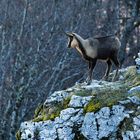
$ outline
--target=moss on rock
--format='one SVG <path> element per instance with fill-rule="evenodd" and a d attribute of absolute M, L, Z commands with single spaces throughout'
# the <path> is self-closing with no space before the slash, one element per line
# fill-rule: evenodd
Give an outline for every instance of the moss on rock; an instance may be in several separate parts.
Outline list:
<path fill-rule="evenodd" d="M 42 106 L 44 105 L 39 105 L 35 111 L 34 119 L 31 121 L 36 122 L 37 122 L 49 120 L 53 120 L 60 115 L 61 110 L 66 109 L 68 106 L 69 102 L 71 98 L 70 97 L 66 99 L 62 102 L 58 103 L 54 105 L 49 105 L 48 107 Z"/>
<path fill-rule="evenodd" d="M 111 107 L 116 104 L 118 103 L 118 101 L 126 99 L 128 96 L 132 96 L 136 95 L 136 96 L 140 97 L 140 92 L 134 93 L 131 95 L 128 94 L 128 90 L 133 87 L 136 86 L 140 85 L 140 76 L 136 71 L 136 67 L 134 66 L 130 66 L 124 74 L 124 81 L 113 82 L 109 82 L 107 83 L 102 87 L 94 91 L 93 89 L 92 94 L 93 95 L 95 96 L 87 105 L 84 109 L 85 113 L 88 112 L 95 112 L 99 110 L 101 108 L 106 106 Z M 96 93 L 97 92 L 99 93 Z"/>
<path fill-rule="evenodd" d="M 76 91 L 72 94 L 79 96 L 86 97 L 84 96 L 89 96 L 93 93 L 92 92 L 91 90 L 80 89 L 82 90 Z"/>
<path fill-rule="evenodd" d="M 38 117 L 43 110 L 43 104 L 39 104 L 37 108 L 35 109 L 34 118 Z"/>
<path fill-rule="evenodd" d="M 21 140 L 21 133 L 19 129 L 16 134 L 16 140 Z"/>
<path fill-rule="evenodd" d="M 125 82 L 129 87 L 130 88 L 140 85 L 140 74 L 138 74 L 136 70 L 136 66 L 130 66 L 132 67 L 128 67 L 127 72 L 124 74 Z"/>
<path fill-rule="evenodd" d="M 107 106 L 107 107 L 111 107 L 116 104 L 119 103 L 117 102 L 124 99 L 128 96 L 127 92 L 127 88 L 125 84 L 123 85 L 122 83 L 120 87 L 115 89 L 116 88 L 112 89 L 108 84 L 108 87 L 100 89 L 100 92 L 99 90 L 98 94 L 93 95 L 95 96 L 87 105 L 84 109 L 85 113 L 88 112 L 95 112 L 99 110 L 101 108 Z M 116 83 L 114 81 L 114 87 Z"/>
<path fill-rule="evenodd" d="M 101 104 L 98 102 L 99 103 L 94 103 L 93 99 L 92 101 L 90 101 L 84 109 L 84 113 L 91 112 L 95 112 L 101 108 Z"/>

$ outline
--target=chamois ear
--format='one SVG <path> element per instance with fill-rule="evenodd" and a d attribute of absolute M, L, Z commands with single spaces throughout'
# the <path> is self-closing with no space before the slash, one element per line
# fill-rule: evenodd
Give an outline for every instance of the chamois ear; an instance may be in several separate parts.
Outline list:
<path fill-rule="evenodd" d="M 73 35 L 74 34 L 70 33 L 65 32 L 65 34 L 69 37 L 73 37 Z"/>

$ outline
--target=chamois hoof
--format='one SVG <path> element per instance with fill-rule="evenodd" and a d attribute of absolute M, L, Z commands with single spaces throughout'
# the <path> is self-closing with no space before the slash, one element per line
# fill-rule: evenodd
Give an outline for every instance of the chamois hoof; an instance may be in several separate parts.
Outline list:
<path fill-rule="evenodd" d="M 87 79 L 86 82 L 85 80 L 86 85 L 90 85 L 92 81 L 92 80 Z"/>
<path fill-rule="evenodd" d="M 105 76 L 101 79 L 104 81 L 108 81 L 108 76 Z"/>
<path fill-rule="evenodd" d="M 117 76 L 112 78 L 112 82 L 118 81 L 119 79 L 119 77 Z"/>
<path fill-rule="evenodd" d="M 116 78 L 112 78 L 112 82 L 115 82 L 116 80 Z"/>
<path fill-rule="evenodd" d="M 89 85 L 91 84 L 91 81 L 89 81 L 85 83 L 87 83 L 87 85 Z"/>

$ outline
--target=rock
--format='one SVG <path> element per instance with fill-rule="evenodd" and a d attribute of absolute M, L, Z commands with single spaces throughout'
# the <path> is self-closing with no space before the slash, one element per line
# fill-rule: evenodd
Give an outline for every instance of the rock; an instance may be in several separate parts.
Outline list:
<path fill-rule="evenodd" d="M 101 117 L 105 119 L 108 119 L 110 115 L 110 111 L 109 107 L 104 107 L 101 109 L 100 110 L 97 114 L 96 112 L 96 118 L 100 118 Z"/>
<path fill-rule="evenodd" d="M 49 140 L 55 140 L 57 137 L 56 133 L 56 129 L 54 125 L 54 122 L 49 120 L 50 121 L 44 121 L 43 123 L 41 122 L 36 123 L 32 122 L 26 122 L 26 124 L 22 123 L 21 126 L 21 130 L 20 130 L 22 134 L 21 135 L 21 139 L 32 140 L 36 137 L 37 137 L 41 140 L 47 139 L 47 140 L 51 139 Z"/>
<path fill-rule="evenodd" d="M 140 59 L 140 53 L 139 51 L 138 56 Z"/>
<path fill-rule="evenodd" d="M 66 109 L 61 111 L 60 116 L 61 119 L 65 121 L 69 120 L 71 117 L 76 115 L 80 110 L 81 109 L 68 108 Z"/>
<path fill-rule="evenodd" d="M 64 91 L 57 91 L 55 92 L 49 97 L 47 99 L 44 104 L 44 105 L 53 104 L 60 102 L 62 102 L 62 101 L 70 96 L 68 92 Z"/>
<path fill-rule="evenodd" d="M 137 140 L 140 140 L 140 128 L 139 130 L 135 132 L 135 136 Z"/>
<path fill-rule="evenodd" d="M 120 105 L 115 105 L 112 107 L 112 111 L 113 115 L 121 116 L 124 115 L 122 116 L 126 115 L 124 111 L 125 107 Z"/>
<path fill-rule="evenodd" d="M 119 78 L 120 81 L 123 81 L 125 79 L 124 76 L 120 75 Z"/>
<path fill-rule="evenodd" d="M 128 92 L 129 94 L 136 93 L 140 93 L 140 86 L 138 86 L 131 88 Z"/>
<path fill-rule="evenodd" d="M 74 130 L 76 126 L 78 130 L 78 127 L 80 126 L 77 126 L 83 122 L 83 109 L 77 109 L 69 108 L 67 109 L 66 109 L 62 111 L 61 110 L 60 117 L 61 118 L 57 118 L 55 121 L 55 123 L 59 125 L 56 125 L 57 129 L 58 136 L 60 140 L 73 140 L 73 139 L 75 135 L 73 132 L 73 128 Z M 62 123 L 61 125 L 59 124 Z"/>
<path fill-rule="evenodd" d="M 47 122 L 45 124 L 44 122 L 44 127 L 42 126 L 39 127 L 42 128 L 43 127 L 45 129 L 40 130 L 38 136 L 39 134 L 39 139 L 43 140 L 47 139 L 47 140 L 51 139 L 49 140 L 55 140 L 57 138 L 57 134 L 56 129 L 53 122 L 51 123 L 53 124 L 51 124 Z"/>
<path fill-rule="evenodd" d="M 130 96 L 132 97 L 127 97 L 127 100 L 119 101 L 118 103 L 122 105 L 126 105 L 130 103 L 137 104 L 135 105 L 140 105 L 140 98 L 136 96 Z"/>
<path fill-rule="evenodd" d="M 138 57 L 139 58 L 135 59 L 137 71 L 138 74 L 140 74 L 140 53 L 138 53 Z"/>
<path fill-rule="evenodd" d="M 97 125 L 95 115 L 94 113 L 86 113 L 84 120 L 84 121 L 81 128 L 81 132 L 85 138 L 87 138 L 89 140 L 98 140 L 98 134 L 97 127 L 96 123 Z"/>
<path fill-rule="evenodd" d="M 92 98 L 92 96 L 88 96 L 84 97 L 73 95 L 71 98 L 69 105 L 69 107 L 83 107 L 87 105 Z"/>
<path fill-rule="evenodd" d="M 136 131 L 140 130 L 140 115 L 138 116 L 133 118 L 134 130 Z"/>
<path fill-rule="evenodd" d="M 133 104 L 140 105 L 140 98 L 139 98 L 136 96 L 131 96 L 133 97 L 128 97 L 128 98 Z"/>
<path fill-rule="evenodd" d="M 72 128 L 70 127 L 65 126 L 62 128 L 60 128 L 57 130 L 58 134 L 59 140 L 73 140 L 75 135 L 72 131 Z"/>
<path fill-rule="evenodd" d="M 56 131 L 55 122 L 53 121 L 45 121 L 42 125 L 42 126 L 41 125 L 39 129 L 38 127 L 38 130 L 41 129 L 40 131 L 39 136 L 41 137 L 45 137 L 46 139 L 51 138 L 53 140 L 54 139 L 55 140 L 57 138 L 56 133 L 57 135 Z M 40 128 L 44 128 L 42 129 Z"/>
<path fill-rule="evenodd" d="M 81 125 L 84 119 L 83 113 L 83 109 L 80 109 L 78 113 L 76 115 L 71 117 L 70 121 L 74 122 L 77 126 L 78 125 Z M 75 123 L 75 122 L 76 122 L 77 123 Z"/>
<path fill-rule="evenodd" d="M 97 120 L 98 125 L 97 123 L 98 127 L 99 125 L 98 132 L 98 138 L 101 139 L 108 136 L 112 131 L 113 133 L 113 129 L 114 131 L 115 127 L 111 125 L 115 122 L 111 123 L 110 122 L 109 118 L 111 114 L 110 113 L 110 109 L 107 107 L 105 107 L 103 108 L 96 114 L 95 113 Z"/>
<path fill-rule="evenodd" d="M 30 130 L 31 129 L 27 129 L 23 131 L 22 130 L 21 138 L 25 140 L 25 139 L 28 140 L 32 140 L 34 137 L 34 131 Z"/>
<path fill-rule="evenodd" d="M 95 80 L 94 79 L 90 85 L 84 85 L 81 87 L 87 90 L 94 90 L 92 89 L 96 90 L 94 89 L 102 87 L 100 84 L 100 81 Z"/>
<path fill-rule="evenodd" d="M 112 107 L 112 110 L 109 109 L 109 107 L 105 107 L 103 108 L 98 112 L 94 114 L 95 113 L 87 113 L 85 116 L 83 124 L 81 128 L 81 133 L 89 140 L 96 140 L 101 139 L 106 137 L 106 138 L 112 134 L 112 133 L 116 132 L 120 123 L 121 122 L 125 119 L 123 118 L 129 117 L 129 113 L 128 115 L 124 110 L 124 107 L 119 105 L 117 105 Z"/>
<path fill-rule="evenodd" d="M 135 61 L 137 66 L 139 67 L 140 65 L 140 58 L 137 58 Z"/>
<path fill-rule="evenodd" d="M 29 122 L 25 122 L 21 123 L 21 128 L 23 129 L 20 130 L 21 134 L 21 138 L 23 139 L 32 140 L 34 137 L 34 133 L 36 129 L 35 123 Z M 38 125 L 37 123 L 36 125 Z"/>
<path fill-rule="evenodd" d="M 99 139 L 101 139 L 105 137 L 108 137 L 112 132 L 116 132 L 117 130 L 117 128 L 121 121 L 122 122 L 124 119 L 125 118 L 130 116 L 124 112 L 124 107 L 119 105 L 115 105 L 117 106 L 113 106 L 111 111 L 109 108 L 104 108 L 100 110 L 97 117 L 98 118 L 99 132 L 99 136 L 98 134 Z"/>
<path fill-rule="evenodd" d="M 49 121 L 39 122 L 35 122 L 37 123 L 31 122 L 25 122 L 21 124 L 21 127 L 20 132 L 22 133 L 21 135 L 21 139 L 31 140 L 35 137 L 35 133 L 36 131 L 38 132 L 37 137 L 41 140 L 54 140 L 58 138 L 60 139 L 58 140 L 72 140 L 74 138 L 75 134 L 73 133 L 73 129 L 75 129 L 75 125 L 76 126 L 78 130 L 79 124 L 82 124 L 84 118 L 83 115 L 83 109 L 80 109 L 68 108 L 60 112 L 60 117 L 55 118 L 55 120 L 53 121 L 47 120 Z"/>
<path fill-rule="evenodd" d="M 91 84 L 89 85 L 82 85 L 81 88 L 89 91 L 92 91 L 92 95 L 94 95 L 102 93 L 105 91 L 114 91 L 119 90 L 124 88 L 124 85 L 123 84 L 119 82 L 115 82 L 115 86 L 114 87 L 114 82 L 103 81 L 101 80 L 102 81 L 93 80 Z"/>
<path fill-rule="evenodd" d="M 112 106 L 112 108 L 106 107 L 101 108 L 98 112 L 94 113 L 93 112 L 84 114 L 82 109 L 92 98 L 92 96 L 81 97 L 79 96 L 73 95 L 69 104 L 70 107 L 61 111 L 59 117 L 56 117 L 54 121 L 48 120 L 49 121 L 39 122 L 33 122 L 31 121 L 22 123 L 20 129 L 21 135 L 21 139 L 32 140 L 36 137 L 41 140 L 53 140 L 57 139 L 62 140 L 73 140 L 77 134 L 77 132 L 82 134 L 87 140 L 100 140 L 106 138 L 114 140 L 118 138 L 116 138 L 116 133 L 119 129 L 119 125 L 126 119 L 124 118 L 130 118 L 130 114 L 134 113 L 135 110 L 127 110 L 123 105 L 126 105 L 132 103 L 136 105 L 136 110 L 140 109 L 139 108 L 139 101 L 140 99 L 136 96 L 130 97 L 126 100 L 118 102 L 122 105 L 116 105 Z M 133 123 L 132 125 L 134 129 L 134 131 L 126 131 L 122 132 L 122 136 L 124 140 L 133 140 L 131 139 L 138 140 L 140 137 L 140 115 L 137 115 L 139 116 L 133 118 Z"/>
<path fill-rule="evenodd" d="M 129 100 L 125 100 L 123 101 L 122 101 L 117 102 L 123 105 L 125 105 L 132 102 Z"/>
<path fill-rule="evenodd" d="M 134 132 L 130 131 L 126 131 L 126 132 L 122 134 L 123 140 L 136 140 L 134 136 Z"/>
<path fill-rule="evenodd" d="M 136 63 L 137 73 L 140 74 L 140 55 L 139 58 L 138 57 L 135 61 Z M 140 53 L 139 52 L 139 54 L 140 54 Z"/>
<path fill-rule="evenodd" d="M 126 140 L 139 140 L 140 138 L 140 115 L 138 116 L 133 118 L 133 125 L 134 131 L 126 131 L 126 132 L 121 135 L 123 135 L 123 139 Z"/>
<path fill-rule="evenodd" d="M 70 107 L 61 111 L 59 117 L 56 117 L 53 122 L 50 120 L 42 122 L 33 122 L 31 121 L 22 123 L 20 129 L 21 135 L 21 139 L 32 140 L 35 138 L 37 138 L 41 140 L 53 140 L 57 139 L 62 140 L 74 140 L 76 135 L 77 137 L 77 133 L 81 133 L 87 140 L 100 140 L 106 138 L 111 140 L 116 139 L 116 134 L 119 129 L 119 125 L 126 119 L 124 118 L 130 118 L 130 114 L 134 113 L 134 111 L 139 110 L 139 105 L 140 99 L 136 96 L 129 97 L 128 99 L 123 101 L 119 101 L 119 105 L 115 105 L 111 107 L 113 108 L 105 107 L 101 108 L 98 112 L 95 113 L 91 112 L 85 114 L 85 116 L 83 112 L 83 108 L 92 98 L 92 96 L 81 97 L 74 94 L 71 98 L 69 105 Z M 127 130 L 121 133 L 124 140 L 136 140 L 140 139 L 140 115 L 137 115 L 139 116 L 133 118 L 133 123 L 132 125 L 135 131 L 131 131 Z M 128 110 L 122 105 L 126 105 L 129 104 L 132 103 L 136 105 L 136 110 Z M 64 98 L 67 97 L 66 95 Z"/>

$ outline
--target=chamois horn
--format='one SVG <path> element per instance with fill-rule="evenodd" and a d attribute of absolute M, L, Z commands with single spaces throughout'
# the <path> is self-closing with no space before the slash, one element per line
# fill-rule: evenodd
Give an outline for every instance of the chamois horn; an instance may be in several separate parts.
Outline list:
<path fill-rule="evenodd" d="M 73 34 L 71 33 L 63 32 L 69 37 L 73 37 Z"/>

